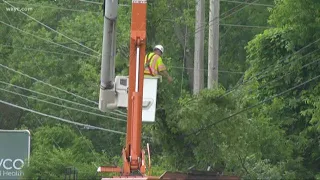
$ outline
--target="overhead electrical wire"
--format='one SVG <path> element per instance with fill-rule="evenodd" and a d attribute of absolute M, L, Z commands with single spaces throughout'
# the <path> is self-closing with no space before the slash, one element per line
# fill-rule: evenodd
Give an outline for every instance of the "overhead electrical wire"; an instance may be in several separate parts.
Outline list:
<path fill-rule="evenodd" d="M 249 3 L 248 3 L 244 6 L 229 14 L 221 18 L 221 20 L 223 20 L 233 15 L 234 14 L 239 12 L 245 8 L 250 6 L 254 4 L 260 0 L 256 0 L 254 1 L 253 1 Z M 222 14 L 221 16 L 222 16 L 227 13 L 231 11 L 230 10 L 228 11 L 227 12 Z M 210 25 L 211 22 L 209 20 L 208 24 Z M 241 4 L 237 6 L 237 7 L 241 6 Z M 214 21 L 214 20 L 215 19 L 211 20 Z"/>
<path fill-rule="evenodd" d="M 234 3 L 243 4 L 249 4 L 253 6 L 262 6 L 269 7 L 273 7 L 275 6 L 271 4 L 267 4 L 255 3 L 251 3 L 251 4 L 247 2 L 236 1 L 230 0 L 220 0 L 220 2 Z"/>
<path fill-rule="evenodd" d="M 63 89 L 56 86 L 50 84 L 38 79 L 21 72 L 13 69 L 0 63 L 0 67 L 2 67 L 6 69 L 21 75 L 26 77 L 35 81 L 43 84 L 55 89 L 63 92 L 78 98 L 84 100 L 85 100 L 94 104 L 99 104 L 96 102 L 83 97 L 76 94 Z"/>
<path fill-rule="evenodd" d="M 75 54 L 61 53 L 50 51 L 43 50 L 39 49 L 36 49 L 24 47 L 12 46 L 13 45 L 0 44 L 0 46 L 6 47 L 10 47 L 14 49 L 19 49 L 26 50 L 42 52 L 46 53 L 57 54 L 62 55 L 75 56 L 82 57 L 86 57 L 85 55 Z"/>
<path fill-rule="evenodd" d="M 209 125 L 199 129 L 185 136 L 189 136 L 194 134 L 198 134 L 202 131 L 205 130 L 210 127 L 227 120 L 237 115 L 249 110 L 258 106 L 279 96 L 283 95 L 285 93 L 297 88 L 310 82 L 320 77 L 320 75 L 318 76 L 317 76 L 294 87 L 275 95 L 270 98 L 263 100 L 256 104 L 237 112 L 227 117 L 213 123 L 212 123 Z M 279 62 L 282 62 L 288 59 L 289 57 L 294 55 L 300 52 L 306 48 L 309 47 L 319 41 L 320 41 L 320 38 L 315 41 L 305 46 L 281 61 Z M 319 62 L 320 59 L 318 59 L 310 63 L 308 63 L 301 67 L 301 69 L 302 69 L 313 64 L 317 62 Z M 288 75 L 287 73 L 279 78 L 274 79 L 272 82 L 279 80 Z M 317 49 L 303 56 L 304 57 L 313 53 L 319 50 L 320 49 Z M 223 97 L 226 95 L 230 93 L 228 92 L 219 97 Z M 270 82 L 269 82 L 265 84 L 267 84 L 272 83 Z M 269 68 L 271 67 L 273 66 L 269 66 Z M 300 57 L 301 58 L 296 58 L 298 59 L 302 58 Z"/>
<path fill-rule="evenodd" d="M 212 20 L 212 22 L 218 19 L 219 17 L 224 15 L 228 13 L 241 6 L 241 4 L 240 4 L 236 6 L 223 13 L 220 15 L 218 15 L 220 16 L 213 19 L 210 21 L 209 20 L 209 25 Z M 201 30 L 203 27 L 208 26 L 205 24 L 197 28 Z M 196 28 L 195 31 L 196 34 L 198 32 Z M 195 3 L 198 4 L 200 0 L 199 0 Z"/>
<path fill-rule="evenodd" d="M 252 3 L 247 3 L 252 5 L 254 4 Z"/>
<path fill-rule="evenodd" d="M 100 53 L 94 50 L 93 49 L 86 46 L 71 38 L 65 35 L 60 32 L 58 32 L 58 31 L 43 23 L 31 16 L 25 13 L 18 8 L 7 2 L 8 1 L 3 0 L 3 2 L 4 2 L 10 6 L 16 9 L 21 13 L 33 20 L 45 27 L 56 33 L 73 42 L 93 52 L 98 54 L 99 56 L 100 54 Z"/>
<path fill-rule="evenodd" d="M 277 64 L 275 64 L 273 65 L 268 67 L 264 69 L 264 71 L 257 74 L 258 75 L 252 76 L 252 77 L 247 80 L 249 81 L 245 81 L 242 83 L 240 83 L 236 86 L 230 90 L 223 94 L 218 97 L 219 99 L 226 96 L 226 95 L 230 94 L 236 90 L 239 86 L 244 85 L 249 85 L 248 83 L 252 81 L 256 78 L 259 80 L 267 76 L 269 72 L 268 69 L 270 69 L 274 70 L 274 69 Z M 320 41 L 320 38 L 315 41 L 303 47 L 297 51 L 291 54 L 279 61 L 279 63 L 286 61 L 288 59 L 294 55 L 300 52 L 308 47 L 309 47 L 314 44 Z M 317 49 L 313 51 L 304 55 L 303 56 L 296 59 L 295 60 L 295 61 L 304 57 L 312 54 L 319 50 L 320 50 L 320 49 Z M 266 75 L 258 78 L 258 76 L 265 74 L 263 75 Z M 187 101 L 187 103 L 193 100 L 191 99 Z M 211 109 L 209 108 L 204 111 L 208 111 Z M 288 64 L 295 62 L 293 61 Z"/>
<path fill-rule="evenodd" d="M 91 148 L 91 144 L 87 141 L 85 141 L 87 146 L 91 151 L 91 152 L 95 158 L 99 161 L 99 159 L 100 159 L 94 151 L 92 147 Z M 75 121 L 74 119 L 70 113 L 68 109 L 66 109 L 66 111 L 70 119 L 70 120 Z M 79 133 L 83 138 L 84 136 L 81 130 L 77 125 L 76 127 Z M 93 165 L 96 167 L 94 168 L 98 168 L 98 167 L 94 162 Z M 62 105 L 62 100 L 61 103 Z"/>
<path fill-rule="evenodd" d="M 256 78 L 257 78 L 261 75 L 266 74 L 271 70 L 275 70 L 274 69 L 277 64 L 273 64 L 275 65 L 268 66 L 261 71 L 255 75 L 250 77 L 249 79 L 242 82 L 235 86 L 230 90 L 228 91 L 224 94 L 221 96 L 223 97 L 231 93 L 235 90 L 240 86 L 248 83 L 252 81 Z M 287 56 L 278 62 L 279 63 L 281 63 L 287 60 L 291 57 L 299 53 L 305 49 L 316 43 L 320 41 L 320 38 L 316 40 L 303 47 L 291 54 Z M 301 58 L 308 55 L 313 53 L 319 50 L 320 49 L 317 49 L 301 57 L 299 58 Z M 260 78 L 261 80 L 261 77 Z"/>
<path fill-rule="evenodd" d="M 127 113 L 123 112 L 119 110 L 113 110 L 119 113 L 121 115 L 125 115 L 123 116 L 127 117 Z"/>
<path fill-rule="evenodd" d="M 29 110 L 30 108 L 29 106 L 28 103 L 25 101 L 26 100 L 21 97 L 25 95 L 23 95 L 18 93 L 14 87 L 14 91 L 18 94 L 19 94 L 19 96 L 24 103 L 27 107 Z M 39 119 L 33 112 L 32 114 L 40 125 L 40 126 L 44 126 L 42 122 Z M 89 142 L 85 141 L 87 145 L 90 149 L 94 156 L 98 159 L 99 159 L 95 153 L 94 152 L 92 148 L 88 143 Z M 54 138 L 52 139 L 54 144 L 59 148 L 61 148 L 59 144 L 58 144 Z M 84 136 L 78 126 L 76 126 L 79 131 L 80 134 L 83 138 Z M 2 72 L 4 76 L 5 76 L 7 80 L 9 80 L 5 75 L 3 71 Z M 69 116 L 71 115 L 68 112 Z M 97 167 L 95 164 L 93 165 Z"/>
<path fill-rule="evenodd" d="M 96 58 L 99 58 L 99 56 L 97 56 L 90 54 L 74 49 L 67 46 L 65 46 L 55 42 L 49 40 L 38 36 L 22 30 L 16 27 L 6 23 L 4 21 L 0 21 L 0 23 L 1 23 L 10 27 L 21 32 L 32 36 L 38 39 L 40 39 L 52 44 L 54 44 L 58 46 L 62 47 L 66 49 L 68 49 L 72 51 L 78 52 L 78 53 L 82 54 Z"/>
<path fill-rule="evenodd" d="M 297 85 L 279 93 L 272 96 L 266 99 L 255 104 L 237 112 L 232 114 L 232 115 L 226 117 L 214 122 L 209 124 L 204 127 L 200 128 L 197 130 L 184 136 L 185 137 L 187 137 L 191 135 L 197 135 L 211 127 L 228 120 L 233 117 L 242 113 L 248 111 L 261 105 L 265 103 L 266 102 L 270 101 L 277 97 L 284 95 L 286 93 L 298 88 L 315 80 L 319 78 L 320 78 L 320 75 L 314 77 L 313 78 L 303 82 Z"/>
<path fill-rule="evenodd" d="M 13 104 L 2 100 L 0 100 L 0 103 L 6 104 L 6 105 L 10 106 L 26 111 L 40 115 L 46 117 L 54 119 L 67 123 L 72 124 L 77 126 L 81 126 L 85 128 L 94 129 L 109 132 L 124 135 L 126 135 L 126 133 L 119 131 L 108 129 L 100 127 L 90 125 L 77 122 L 72 121 L 62 118 L 58 117 L 43 113 L 30 109 Z"/>
<path fill-rule="evenodd" d="M 241 6 L 241 4 L 240 4 L 236 6 L 232 8 L 231 8 L 227 11 L 222 13 L 219 17 L 229 13 L 230 12 L 231 12 Z M 216 20 L 216 18 L 212 20 L 212 21 Z M 247 0 L 245 1 L 250 1 L 248 0 Z"/>
<path fill-rule="evenodd" d="M 108 116 L 100 114 L 87 111 L 79 109 L 66 106 L 51 102 L 34 97 L 30 96 L 28 96 L 15 92 L 10 91 L 6 89 L 0 88 L 0 91 L 4 91 L 11 94 L 18 95 L 22 97 L 25 97 L 31 99 L 48 104 L 64 108 L 80 112 L 88 114 L 97 116 L 102 117 L 103 117 L 115 120 L 120 121 L 126 122 L 126 120 L 121 119 Z"/>
<path fill-rule="evenodd" d="M 222 70 L 217 71 L 220 73 L 229 73 L 240 74 L 244 74 L 244 72 L 236 71 L 232 71 Z M 191 68 L 180 66 L 168 66 L 169 70 L 170 68 L 177 69 L 187 69 L 192 70 L 195 68 Z M 203 69 L 201 68 L 197 70 L 205 71 L 208 71 L 208 69 Z"/>
<path fill-rule="evenodd" d="M 50 84 L 46 83 L 42 81 L 32 77 L 20 72 L 8 67 L 1 64 L 0 63 L 0 67 L 1 65 L 2 67 L 12 71 L 20 74 L 21 75 L 25 76 L 34 80 L 42 83 L 47 85 L 51 87 L 59 90 L 72 95 L 81 99 L 83 99 L 90 102 L 97 104 L 98 104 L 98 103 L 88 99 L 75 94 L 54 86 Z M 0 22 L 9 26 L 15 29 L 22 31 L 23 30 L 21 30 L 2 21 L 0 21 Z M 70 49 L 69 47 L 65 46 L 55 43 L 55 44 Z M 48 42 L 50 42 L 54 43 L 55 42 L 50 41 Z M 44 38 L 39 37 L 37 37 L 42 39 Z M 83 53 L 83 52 L 78 51 L 78 52 Z M 46 41 L 47 41 L 49 40 L 44 39 Z M 30 34 L 29 32 L 28 34 Z M 35 36 L 34 34 L 33 36 Z M 75 51 L 77 51 L 76 49 Z M 87 55 L 89 55 L 88 53 Z M 91 54 L 90 56 L 92 56 Z"/>
<path fill-rule="evenodd" d="M 34 49 L 28 48 L 21 48 L 27 50 L 31 50 L 43 52 L 57 54 L 65 55 L 76 56 L 80 56 L 82 55 L 68 54 L 64 53 L 60 53 L 48 51 Z M 115 111 L 121 114 L 121 115 L 125 115 L 126 117 L 126 113 L 123 112 L 118 110 L 113 110 Z M 8 45 L 1 45 L 3 46 L 7 46 L 8 48 Z M 17 48 L 13 46 L 12 46 L 10 47 Z M 97 104 L 96 101 L 95 104 Z"/>
<path fill-rule="evenodd" d="M 100 161 L 98 160 L 100 159 L 94 151 L 89 142 L 87 141 L 85 141 L 85 142 L 87 146 L 90 150 L 93 155 L 96 159 L 96 160 Z M 76 126 L 77 129 L 81 137 L 85 137 L 82 132 L 78 126 Z M 74 119 L 70 114 L 68 110 L 66 110 L 71 121 L 72 119 L 73 123 L 75 121 Z M 94 163 L 92 163 L 95 168 L 98 168 L 98 166 Z"/>
<path fill-rule="evenodd" d="M 251 28 L 255 28 L 268 29 L 273 28 L 275 27 L 269 26 L 263 26 L 253 25 L 237 24 L 231 24 L 221 23 L 218 25 L 223 26 L 232 27 L 236 27 Z M 176 23 L 174 20 L 164 19 L 164 21 L 173 22 L 171 23 Z"/>
<path fill-rule="evenodd" d="M 40 125 L 40 126 L 44 126 L 42 122 L 39 120 L 38 116 L 36 116 L 33 112 L 32 114 Z M 88 143 L 89 142 L 85 141 L 87 144 L 87 145 L 90 149 L 94 156 L 98 159 L 97 155 L 94 152 L 92 148 Z M 25 100 L 25 98 L 24 100 L 20 94 L 19 96 L 24 103 L 27 107 L 29 110 L 30 108 L 28 104 Z M 59 144 L 58 144 L 54 138 L 52 139 L 54 144 L 59 148 L 61 148 Z M 84 137 L 82 133 L 81 132 L 81 131 L 78 126 L 76 126 L 80 133 L 82 137 Z M 7 80 L 9 80 L 3 71 L 2 72 L 4 76 L 5 76 Z M 15 88 L 14 87 L 14 91 L 17 93 L 18 93 Z"/>
<path fill-rule="evenodd" d="M 235 24 L 225 24 L 221 23 L 223 24 L 220 23 L 219 25 L 224 26 L 238 27 L 253 28 L 259 28 L 266 29 L 273 28 L 275 27 L 267 26 L 263 26 L 249 25 Z"/>
<path fill-rule="evenodd" d="M 250 3 L 249 3 L 241 8 L 240 8 L 233 12 L 221 18 L 221 19 L 218 21 L 223 20 L 229 17 L 238 12 L 239 12 L 245 8 L 249 6 L 253 3 L 255 3 L 260 0 L 256 0 L 254 1 Z M 213 25 L 211 24 L 218 19 L 216 18 L 213 19 L 206 24 L 205 24 L 201 26 L 196 29 L 195 28 L 195 33 L 198 33 L 199 31 L 207 26 Z M 219 17 L 224 15 L 225 14 L 226 14 L 234 9 L 233 7 L 232 9 L 231 9 L 228 11 L 220 15 Z M 241 6 L 239 5 L 235 7 Z M 218 23 L 220 22 L 215 22 Z"/>
<path fill-rule="evenodd" d="M 290 72 L 285 74 L 281 76 L 280 76 L 275 79 L 272 79 L 274 80 L 268 82 L 264 84 L 262 85 L 264 86 L 259 86 L 258 89 L 261 89 L 265 87 L 271 83 L 276 82 L 289 75 L 293 73 L 294 72 Z M 318 59 L 316 60 L 311 62 L 304 65 L 300 68 L 301 70 L 307 67 L 316 63 L 320 62 L 320 59 Z M 253 91 L 249 92 L 251 91 L 248 92 L 250 93 Z"/>
<path fill-rule="evenodd" d="M 3 9 L 1 9 L 2 12 L 7 19 L 10 24 L 11 24 L 11 22 L 9 18 L 6 13 L 5 13 Z"/>
<path fill-rule="evenodd" d="M 83 0 L 79 0 L 80 2 L 91 3 L 92 4 L 103 5 L 103 3 L 91 1 Z M 121 6 L 128 7 L 131 5 L 127 4 L 119 4 L 120 8 Z"/>
<path fill-rule="evenodd" d="M 75 121 L 71 114 L 70 113 L 68 109 L 69 109 L 82 112 L 89 114 L 98 116 L 103 117 L 107 117 L 109 120 L 108 116 L 102 115 L 95 113 L 90 112 L 81 110 L 75 108 L 71 108 L 63 105 L 63 101 L 60 101 L 61 105 L 54 103 L 46 101 L 41 100 L 36 98 L 32 98 L 27 96 L 25 96 L 26 98 L 38 100 L 38 101 L 53 105 L 60 107 L 63 107 L 65 111 L 66 111 L 68 115 L 70 120 Z M 90 150 L 94 157 L 99 161 L 99 158 L 92 148 L 90 143 L 87 141 L 85 141 L 85 143 Z M 81 137 L 86 138 L 83 134 L 81 130 L 78 126 L 75 126 L 79 133 Z M 98 167 L 94 162 L 93 165 L 96 169 Z M 122 121 L 121 119 L 115 118 L 116 120 L 120 121 L 118 120 Z M 56 95 L 58 96 L 57 92 L 55 90 Z M 36 66 L 40 69 L 40 68 L 37 64 Z M 111 119 L 114 119 L 114 118 L 111 117 Z M 22 97 L 23 95 L 19 96 Z M 31 108 L 29 107 L 28 107 L 29 109 Z M 34 113 L 33 115 L 35 116 Z M 123 121 L 125 121 L 124 119 Z M 43 71 L 42 72 L 43 74 Z"/>
<path fill-rule="evenodd" d="M 79 106 L 80 106 L 91 109 L 98 111 L 100 110 L 97 108 L 96 108 L 83 104 L 79 103 L 65 99 L 60 98 L 58 97 L 43 93 L 29 89 L 19 86 L 9 83 L 5 82 L 0 80 L 0 84 L 2 84 L 10 86 L 27 91 L 33 93 L 48 97 L 54 99 L 62 101 L 73 104 Z M 110 112 L 108 113 L 113 114 L 119 116 L 125 117 L 127 116 L 123 114 L 113 113 L 115 112 Z M 112 117 L 108 116 L 108 118 L 114 118 Z"/>
<path fill-rule="evenodd" d="M 40 125 L 41 126 L 43 126 L 43 124 L 35 114 L 32 114 Z M 19 95 L 20 98 L 24 103 L 27 107 L 27 108 L 31 109 L 30 108 L 28 104 L 25 99 L 24 99 L 20 96 Z M 58 147 L 60 148 L 59 144 L 53 139 L 53 143 Z M 1 71 L 4 77 L 8 80 L 10 79 L 5 75 L 5 73 L 3 71 Z M 14 90 L 16 92 L 17 92 L 15 88 Z"/>
<path fill-rule="evenodd" d="M 81 2 L 90 3 L 100 5 L 104 4 L 103 3 L 91 1 L 83 0 L 78 0 Z"/>

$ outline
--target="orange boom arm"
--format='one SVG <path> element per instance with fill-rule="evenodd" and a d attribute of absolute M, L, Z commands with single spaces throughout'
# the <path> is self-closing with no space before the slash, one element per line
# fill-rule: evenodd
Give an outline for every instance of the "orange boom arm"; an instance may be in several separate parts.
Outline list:
<path fill-rule="evenodd" d="M 142 115 L 142 106 L 143 86 L 144 76 L 143 72 L 144 68 L 144 61 L 146 45 L 146 20 L 147 4 L 147 0 L 132 0 L 132 11 L 131 28 L 130 45 L 129 80 L 128 108 L 127 125 L 126 146 L 123 152 L 123 158 L 124 162 L 123 169 L 123 175 L 129 175 L 133 171 L 140 171 L 140 173 L 145 174 L 145 165 L 144 152 L 141 148 Z"/>

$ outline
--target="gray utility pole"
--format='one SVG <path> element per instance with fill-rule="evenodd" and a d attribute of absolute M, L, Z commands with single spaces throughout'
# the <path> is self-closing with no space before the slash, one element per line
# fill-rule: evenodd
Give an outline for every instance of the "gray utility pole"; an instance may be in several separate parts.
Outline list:
<path fill-rule="evenodd" d="M 200 90 L 204 88 L 204 41 L 205 23 L 204 18 L 205 20 L 205 0 L 196 0 L 196 13 L 195 34 L 195 41 L 194 62 L 194 74 L 193 89 L 193 93 L 197 95 L 200 91 Z"/>
<path fill-rule="evenodd" d="M 209 21 L 209 33 L 208 54 L 208 88 L 211 89 L 215 87 L 218 87 L 218 72 L 219 52 L 219 23 L 220 17 L 219 19 L 220 4 L 220 0 L 210 0 Z"/>
<path fill-rule="evenodd" d="M 114 108 L 115 98 L 114 82 L 115 74 L 115 64 L 116 42 L 116 23 L 118 11 L 118 0 L 104 0 L 104 18 L 103 41 L 102 51 L 101 70 L 100 94 L 99 101 L 99 109 L 104 112 L 107 110 L 108 105 L 112 104 Z"/>
<path fill-rule="evenodd" d="M 104 89 L 112 89 L 115 73 L 114 75 L 115 67 L 114 65 L 115 61 L 115 53 L 116 47 L 115 49 L 116 43 L 115 45 L 116 39 L 116 31 L 115 33 L 117 14 L 118 4 L 118 0 L 111 1 L 109 0 L 105 0 L 104 20 L 103 39 L 102 53 L 101 70 L 101 88 Z"/>

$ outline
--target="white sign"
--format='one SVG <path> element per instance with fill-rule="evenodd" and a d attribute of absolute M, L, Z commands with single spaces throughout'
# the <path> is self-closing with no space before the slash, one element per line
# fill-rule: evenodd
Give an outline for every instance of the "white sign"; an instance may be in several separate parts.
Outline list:
<path fill-rule="evenodd" d="M 26 130 L 0 130 L 0 145 L 1 143 L 0 150 L 0 180 L 16 180 L 20 179 L 23 175 L 22 169 L 24 165 L 29 164 L 25 161 L 28 161 L 30 156 L 30 132 Z"/>

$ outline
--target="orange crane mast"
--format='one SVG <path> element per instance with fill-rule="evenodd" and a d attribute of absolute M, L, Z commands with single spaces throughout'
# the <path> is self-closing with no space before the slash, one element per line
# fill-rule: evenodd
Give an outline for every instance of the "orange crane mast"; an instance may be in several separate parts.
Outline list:
<path fill-rule="evenodd" d="M 146 46 L 146 22 L 147 4 L 147 0 L 133 0 L 132 3 L 131 35 L 130 38 L 130 49 L 129 72 L 129 84 L 128 105 L 127 128 L 126 142 L 126 146 L 123 152 L 124 165 L 123 169 L 123 173 L 126 175 L 130 174 L 131 171 L 139 170 L 142 174 L 145 174 L 146 167 L 145 166 L 144 152 L 141 148 L 141 140 L 142 118 L 142 106 L 144 74 L 144 61 Z"/>
<path fill-rule="evenodd" d="M 144 64 L 146 45 L 146 32 L 147 0 L 132 0 L 131 25 L 129 70 L 128 103 L 126 107 L 128 108 L 127 115 L 126 145 L 122 151 L 123 167 L 114 167 L 102 166 L 98 168 L 98 172 L 107 172 L 120 173 L 120 175 L 112 178 L 102 178 L 102 180 L 121 179 L 147 180 L 170 179 L 179 179 L 183 180 L 190 179 L 202 179 L 225 180 L 238 180 L 241 178 L 234 176 L 226 176 L 213 174 L 209 172 L 191 173 L 178 173 L 166 172 L 160 177 L 146 176 L 146 170 L 145 153 L 141 146 L 143 100 L 144 84 Z M 99 103 L 99 109 L 104 112 L 108 109 L 119 107 L 114 80 L 114 76 L 115 38 L 118 0 L 104 0 L 105 9 L 104 18 L 104 26 L 101 73 L 101 79 Z"/>
<path fill-rule="evenodd" d="M 130 41 L 129 77 L 128 107 L 127 116 L 127 122 L 126 145 L 122 152 L 123 162 L 123 168 L 115 167 L 100 167 L 99 172 L 117 172 L 121 173 L 121 177 L 127 177 L 131 175 L 135 172 L 139 172 L 142 177 L 145 177 L 146 169 L 144 152 L 141 148 L 142 115 L 142 109 L 144 77 L 144 61 L 146 46 L 146 26 L 147 4 L 147 0 L 132 0 L 131 30 Z M 110 89 L 113 87 L 110 82 L 110 76 L 108 78 L 102 74 L 102 83 L 107 84 Z M 114 29 L 116 28 L 110 28 L 112 31 L 105 32 L 104 36 L 110 35 L 110 37 L 114 36 Z M 105 5 L 114 5 L 112 0 L 106 0 Z M 114 27 L 115 23 L 111 20 L 108 25 Z M 111 67 L 108 67 L 104 72 L 109 73 Z M 109 80 L 108 82 L 103 82 L 103 78 Z M 114 11 L 110 7 L 105 8 Z M 106 66 L 113 66 L 110 63 Z M 102 90 L 108 89 L 107 86 Z M 116 16 L 110 16 L 116 19 Z M 107 21 L 111 18 L 107 17 Z"/>

